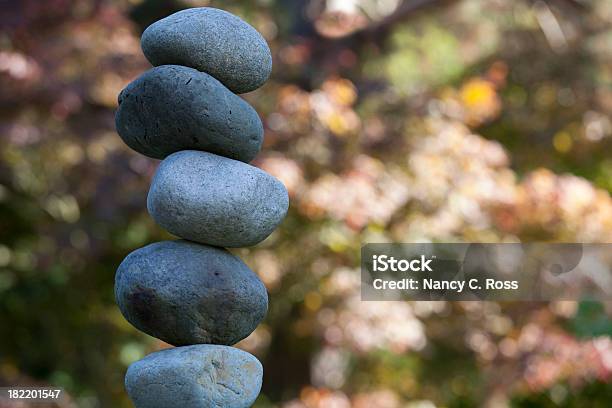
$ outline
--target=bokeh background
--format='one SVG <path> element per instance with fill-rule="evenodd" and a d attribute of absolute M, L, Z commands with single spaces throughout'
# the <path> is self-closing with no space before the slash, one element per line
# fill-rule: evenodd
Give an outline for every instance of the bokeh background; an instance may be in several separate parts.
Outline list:
<path fill-rule="evenodd" d="M 256 407 L 308 408 L 549 407 L 612 407 L 612 303 L 580 302 L 528 303 L 460 302 L 360 302 L 358 268 L 361 242 L 514 242 L 519 241 L 612 242 L 612 2 L 608 0 L 379 0 L 259 0 L 255 1 L 69 0 L 0 0 L 0 385 L 49 385 L 65 387 L 72 399 L 62 407 L 131 407 L 123 388 L 123 377 L 129 363 L 168 345 L 137 331 L 124 320 L 113 300 L 114 269 L 131 250 L 170 237 L 150 220 L 145 208 L 146 192 L 158 162 L 130 151 L 113 130 L 118 91 L 149 67 L 139 47 L 139 35 L 149 23 L 185 7 L 214 5 L 240 15 L 267 38 L 274 56 L 274 72 L 266 86 L 244 96 L 259 111 L 265 126 L 265 147 L 254 163 L 283 181 L 291 195 L 290 213 L 280 229 L 258 247 L 235 251 L 259 274 L 270 292 L 270 310 L 265 322 L 238 346 L 256 355 L 265 365 L 264 386 Z"/>

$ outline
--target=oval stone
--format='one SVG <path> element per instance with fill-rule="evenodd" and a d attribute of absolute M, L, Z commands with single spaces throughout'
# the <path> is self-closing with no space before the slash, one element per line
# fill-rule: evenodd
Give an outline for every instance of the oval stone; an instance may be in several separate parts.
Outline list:
<path fill-rule="evenodd" d="M 263 368 L 258 359 L 246 352 L 232 347 L 215 345 L 196 345 L 162 350 L 151 354 L 129 366 L 125 379 L 125 387 L 136 408 L 166 408 L 170 407 L 191 408 L 247 408 L 252 406 L 260 391 L 262 383 Z"/>
<path fill-rule="evenodd" d="M 203 7 L 182 10 L 158 21 L 149 26 L 144 32 L 141 39 L 141 47 L 148 60 L 155 66 L 171 64 L 188 66 L 210 74 L 235 93 L 244 93 L 257 89 L 268 79 L 272 68 L 272 59 L 270 50 L 264 38 L 250 25 L 238 17 L 220 9 Z"/>
<path fill-rule="evenodd" d="M 120 94 L 118 100 L 119 105 L 115 119 L 117 131 L 127 145 L 138 152 L 151 157 L 161 159 L 174 152 L 188 149 L 208 151 L 245 162 L 251 161 L 260 150 L 263 140 L 263 125 L 256 111 L 244 100 L 231 92 L 212 76 L 187 67 L 167 65 L 154 68 L 146 72 L 127 86 Z"/>
<path fill-rule="evenodd" d="M 280 223 L 286 214 L 288 207 L 288 194 L 283 184 L 274 177 L 251 165 L 205 152 L 193 151 L 181 151 L 168 156 L 158 167 L 148 194 L 147 203 L 148 211 L 157 223 L 171 233 L 185 239 L 216 246 L 229 247 L 245 247 L 255 245 L 267 237 Z"/>
<path fill-rule="evenodd" d="M 183 345 L 204 343 L 230 345 L 236 343 L 249 335 L 266 315 L 268 302 L 267 292 L 261 280 L 241 260 L 224 249 L 180 240 L 154 243 L 130 253 L 119 266 L 115 279 L 115 297 L 121 311 L 127 320 L 139 330 L 173 345 Z"/>

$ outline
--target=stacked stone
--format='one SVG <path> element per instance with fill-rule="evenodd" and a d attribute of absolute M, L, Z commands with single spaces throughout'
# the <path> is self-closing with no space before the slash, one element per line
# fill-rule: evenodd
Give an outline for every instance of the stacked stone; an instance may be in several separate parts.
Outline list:
<path fill-rule="evenodd" d="M 249 335 L 266 315 L 268 304 L 267 292 L 261 280 L 238 258 L 223 248 L 253 246 L 267 237 L 283 219 L 288 208 L 288 192 L 277 179 L 248 164 L 260 150 L 263 139 L 263 126 L 256 111 L 235 93 L 249 92 L 261 86 L 269 76 L 272 63 L 270 51 L 264 39 L 254 28 L 232 14 L 214 8 L 194 8 L 178 12 L 151 25 L 142 35 L 142 49 L 154 67 L 128 85 L 120 94 L 116 122 L 117 132 L 131 148 L 150 157 L 163 159 L 153 179 L 147 200 L 148 211 L 158 224 L 183 240 L 158 242 L 132 252 L 118 267 L 115 284 L 116 300 L 125 318 L 138 329 L 177 347 L 153 353 L 128 367 L 125 383 L 128 393 L 137 408 L 250 407 L 261 389 L 263 369 L 256 357 L 231 346 Z"/>

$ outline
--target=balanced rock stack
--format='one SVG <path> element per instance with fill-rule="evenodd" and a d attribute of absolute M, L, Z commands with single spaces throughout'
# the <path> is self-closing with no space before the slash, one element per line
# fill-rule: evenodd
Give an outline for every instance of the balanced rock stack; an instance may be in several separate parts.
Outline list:
<path fill-rule="evenodd" d="M 264 39 L 254 28 L 232 14 L 214 8 L 194 8 L 178 12 L 151 25 L 142 35 L 142 48 L 149 61 L 155 66 L 126 87 L 120 94 L 116 122 L 117 132 L 131 148 L 150 157 L 163 159 L 154 177 L 147 199 L 148 211 L 158 224 L 183 240 L 158 242 L 132 252 L 118 267 L 115 284 L 116 300 L 125 318 L 138 329 L 177 347 L 156 352 L 129 366 L 125 381 L 127 391 L 137 408 L 250 407 L 259 394 L 263 371 L 261 364 L 253 355 L 230 346 L 247 337 L 265 316 L 268 305 L 267 292 L 262 282 L 241 260 L 222 247 L 249 247 L 265 239 L 281 222 L 288 209 L 288 192 L 278 180 L 248 163 L 260 150 L 263 139 L 263 126 L 258 115 L 250 105 L 234 93 L 249 92 L 261 86 L 269 76 L 272 63 L 270 51 Z"/>

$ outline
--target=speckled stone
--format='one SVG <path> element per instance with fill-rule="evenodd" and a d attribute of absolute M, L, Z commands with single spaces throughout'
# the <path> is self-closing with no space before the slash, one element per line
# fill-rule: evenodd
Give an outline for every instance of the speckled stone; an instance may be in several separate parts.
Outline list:
<path fill-rule="evenodd" d="M 127 320 L 138 329 L 173 345 L 184 345 L 204 343 L 231 345 L 248 336 L 265 316 L 269 299 L 265 287 L 259 278 L 241 260 L 224 249 L 180 240 L 158 242 L 139 249 L 128 255 L 118 268 L 115 280 L 115 297 L 120 309 Z"/>
<path fill-rule="evenodd" d="M 146 58 L 155 66 L 170 64 L 189 66 L 212 75 L 235 93 L 244 93 L 259 88 L 269 77 L 273 65 L 270 50 L 265 40 L 252 26 L 233 14 L 214 8 L 203 7 L 183 10 L 173 14 L 150 25 L 144 32 L 141 39 L 141 45 Z"/>
<path fill-rule="evenodd" d="M 128 146 L 137 151 L 150 157 L 161 159 L 174 152 L 188 149 L 208 151 L 238 160 L 248 162 L 254 158 L 261 148 L 264 133 L 262 123 L 256 111 L 244 100 L 231 92 L 212 76 L 187 67 L 172 65 L 165 65 L 149 70 L 127 86 L 119 95 L 119 106 L 115 117 L 117 131 Z"/>
<path fill-rule="evenodd" d="M 147 206 L 150 214 L 158 224 L 173 234 L 186 239 L 211 245 L 226 247 L 245 247 L 255 245 L 267 237 L 280 223 L 286 214 L 288 207 L 288 195 L 284 186 L 280 181 L 256 167 L 234 160 L 208 153 L 195 151 L 181 151 L 168 156 L 159 166 L 153 179 L 147 200 Z"/>
<path fill-rule="evenodd" d="M 215 345 L 196 345 L 162 350 L 151 354 L 131 365 L 128 369 L 125 380 L 126 389 L 136 408 L 248 408 L 253 404 L 261 389 L 263 370 L 261 363 L 249 353 L 232 347 Z"/>

